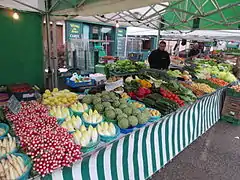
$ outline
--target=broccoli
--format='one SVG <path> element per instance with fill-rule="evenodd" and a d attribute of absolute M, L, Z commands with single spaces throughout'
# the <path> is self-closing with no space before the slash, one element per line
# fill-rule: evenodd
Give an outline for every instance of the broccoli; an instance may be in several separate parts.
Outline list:
<path fill-rule="evenodd" d="M 118 122 L 118 126 L 123 129 L 127 129 L 129 126 L 129 122 L 127 118 L 123 118 L 119 121 Z"/>
<path fill-rule="evenodd" d="M 123 110 L 123 109 L 128 107 L 128 105 L 126 104 L 120 104 L 119 108 Z"/>
<path fill-rule="evenodd" d="M 102 105 L 106 108 L 111 106 L 111 103 L 109 102 L 103 102 Z"/>
<path fill-rule="evenodd" d="M 118 101 L 114 101 L 112 104 L 113 107 L 118 108 L 120 106 L 120 102 Z"/>
<path fill-rule="evenodd" d="M 101 104 L 96 104 L 94 107 L 94 109 L 98 111 L 99 112 L 103 112 L 104 108 L 105 107 Z"/>
<path fill-rule="evenodd" d="M 105 110 L 105 115 L 107 119 L 115 120 L 114 119 L 116 118 L 116 114 L 115 114 L 114 110 L 107 110 L 106 112 Z"/>
<path fill-rule="evenodd" d="M 117 108 L 116 107 L 115 112 L 118 116 L 119 115 L 123 113 L 121 109 Z"/>
<path fill-rule="evenodd" d="M 87 95 L 82 98 L 82 103 L 91 104 L 92 102 L 92 96 L 91 95 Z"/>
<path fill-rule="evenodd" d="M 129 116 L 132 114 L 132 108 L 127 107 L 123 109 L 123 112 Z"/>
<path fill-rule="evenodd" d="M 119 121 L 123 118 L 127 118 L 128 116 L 125 114 L 123 113 L 117 116 L 117 120 Z"/>
<path fill-rule="evenodd" d="M 129 119 L 129 124 L 134 127 L 137 126 L 138 122 L 138 118 L 135 116 L 131 116 L 127 119 Z"/>

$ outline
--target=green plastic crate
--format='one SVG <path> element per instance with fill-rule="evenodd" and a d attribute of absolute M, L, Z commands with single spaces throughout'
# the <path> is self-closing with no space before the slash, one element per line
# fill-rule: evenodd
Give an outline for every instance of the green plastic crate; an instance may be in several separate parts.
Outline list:
<path fill-rule="evenodd" d="M 240 98 L 240 93 L 235 91 L 234 89 L 228 88 L 226 94 L 228 96 L 230 96 Z"/>
<path fill-rule="evenodd" d="M 236 118 L 229 116 L 225 115 L 221 117 L 221 120 L 232 124 L 237 126 L 240 125 L 240 119 L 236 119 Z"/>

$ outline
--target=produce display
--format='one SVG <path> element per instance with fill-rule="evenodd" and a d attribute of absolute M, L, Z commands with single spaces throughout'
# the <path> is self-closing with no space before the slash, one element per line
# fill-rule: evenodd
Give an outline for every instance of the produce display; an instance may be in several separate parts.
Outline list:
<path fill-rule="evenodd" d="M 212 77 L 210 76 L 213 76 L 220 79 L 225 81 L 229 83 L 233 82 L 237 80 L 235 76 L 231 73 L 232 69 L 232 66 L 229 64 L 224 64 L 222 63 L 218 64 L 215 62 L 213 61 L 199 60 L 195 62 L 197 66 L 195 70 L 196 74 L 196 76 L 200 79 L 208 79 Z M 208 74 L 208 76 L 205 75 Z"/>
<path fill-rule="evenodd" d="M 52 92 L 50 90 L 46 90 L 44 94 L 43 95 L 43 99 L 42 104 L 49 106 L 69 106 L 73 104 L 77 101 L 78 97 L 77 94 L 73 93 L 68 90 L 64 90 L 60 91 L 56 88 L 54 88 Z"/>
<path fill-rule="evenodd" d="M 5 133 L 6 132 L 5 129 L 1 128 L 0 129 L 0 136 L 3 136 Z"/>
<path fill-rule="evenodd" d="M 67 117 L 65 121 L 61 124 L 62 127 L 68 130 L 68 132 L 72 132 L 76 130 L 77 129 L 79 129 L 82 124 L 82 121 L 80 117 L 79 116 L 75 116 L 73 115 L 72 117 L 70 116 Z"/>
<path fill-rule="evenodd" d="M 125 74 L 123 73 L 133 73 L 138 72 L 142 69 L 146 68 L 146 66 L 144 62 L 136 62 L 129 60 L 119 60 L 113 63 L 107 64 L 107 68 L 108 68 L 110 72 L 118 73 L 122 74 L 121 73 Z"/>
<path fill-rule="evenodd" d="M 198 79 L 194 80 L 194 82 L 199 83 L 203 83 L 208 85 L 214 89 L 217 89 L 221 87 L 221 86 L 218 85 L 206 79 Z"/>
<path fill-rule="evenodd" d="M 164 84 L 165 88 L 166 89 L 177 95 L 178 95 L 178 97 L 186 103 L 190 103 L 195 101 L 196 99 L 196 97 L 191 90 L 186 88 L 182 85 L 181 84 L 176 82 L 177 81 L 169 81 L 168 83 Z"/>
<path fill-rule="evenodd" d="M 216 90 L 212 88 L 208 85 L 203 83 L 192 83 L 191 85 L 193 89 L 200 90 L 198 91 L 203 91 L 205 93 L 211 93 L 215 91 Z"/>
<path fill-rule="evenodd" d="M 16 150 L 17 147 L 16 138 L 11 136 L 11 135 L 8 134 L 8 136 L 1 140 L 0 141 L 0 157 L 2 157 L 10 153 L 11 153 Z"/>
<path fill-rule="evenodd" d="M 237 85 L 230 87 L 236 91 L 236 92 L 240 92 L 240 85 Z"/>
<path fill-rule="evenodd" d="M 116 134 L 116 129 L 113 123 L 103 122 L 101 123 L 97 126 L 97 131 L 99 135 L 104 136 L 115 136 Z"/>
<path fill-rule="evenodd" d="M 69 134 L 67 130 L 58 125 L 55 117 L 49 116 L 49 112 L 47 108 L 35 101 L 31 101 L 29 102 L 21 102 L 22 107 L 20 112 L 17 114 L 13 114 L 8 111 L 6 113 L 6 118 L 13 123 L 13 129 L 16 134 L 19 138 L 21 147 L 31 158 L 33 162 L 33 168 L 41 175 L 45 175 L 52 172 L 54 170 L 64 166 L 69 166 L 81 158 L 80 146 L 74 143 L 73 136 Z"/>
<path fill-rule="evenodd" d="M 69 116 L 70 116 L 70 112 L 68 108 L 59 106 L 55 107 L 54 105 L 50 110 L 50 115 L 56 117 L 57 119 L 61 119 L 64 118 L 64 119 Z"/>
<path fill-rule="evenodd" d="M 1 179 L 6 180 L 13 180 L 17 179 L 21 177 L 28 171 L 29 171 L 29 166 L 30 162 L 28 162 L 28 164 L 25 163 L 23 158 L 17 154 L 10 154 L 12 155 L 7 155 L 7 158 L 5 159 L 1 159 L 0 164 L 0 175 Z"/>
<path fill-rule="evenodd" d="M 99 123 L 103 120 L 103 119 L 102 115 L 99 114 L 97 110 L 92 111 L 92 109 L 90 109 L 88 113 L 86 112 L 83 113 L 83 117 L 86 122 L 94 124 Z"/>
<path fill-rule="evenodd" d="M 157 109 L 158 110 L 162 113 L 160 114 L 166 115 L 177 110 L 179 107 L 179 105 L 175 102 L 169 99 L 165 98 L 161 95 L 159 93 L 156 93 L 152 94 L 143 99 L 143 102 L 146 106 Z"/>
<path fill-rule="evenodd" d="M 160 116 L 161 114 L 158 110 L 147 108 L 149 111 L 152 117 L 153 115 L 155 117 L 156 116 Z"/>
<path fill-rule="evenodd" d="M 162 88 L 160 88 L 160 93 L 162 96 L 175 102 L 180 106 L 184 106 L 184 101 L 180 99 L 177 95 L 169 91 Z"/>
<path fill-rule="evenodd" d="M 223 86 L 227 86 L 229 83 L 225 81 L 218 78 L 209 78 L 208 80 L 214 83 L 215 84 L 216 84 L 222 87 Z"/>
<path fill-rule="evenodd" d="M 183 70 L 171 70 L 165 71 L 144 69 L 146 68 L 145 63 L 126 60 L 119 60 L 107 66 L 111 73 L 125 74 L 123 79 L 117 75 L 109 77 L 105 85 L 111 85 L 121 81 L 121 85 L 108 91 L 96 92 L 81 96 L 81 100 L 78 100 L 78 95 L 67 90 L 60 91 L 55 87 L 52 92 L 47 89 L 42 96 L 42 100 L 41 105 L 38 101 L 21 102 L 21 109 L 18 114 L 14 114 L 7 108 L 4 109 L 6 119 L 14 134 L 8 134 L 10 130 L 6 130 L 0 127 L 0 134 L 1 138 L 0 143 L 0 179 L 16 179 L 23 175 L 28 173 L 32 166 L 33 171 L 42 176 L 52 173 L 55 170 L 64 167 L 69 167 L 82 158 L 82 153 L 88 152 L 92 151 L 108 142 L 116 139 L 120 133 L 128 133 L 147 124 L 158 121 L 162 117 L 178 110 L 180 107 L 187 106 L 197 100 L 197 98 L 213 92 L 219 88 L 228 85 L 237 79 L 231 73 L 232 67 L 228 65 L 211 60 L 195 60 L 190 62 L 191 66 L 183 67 Z M 71 78 L 74 82 L 91 81 L 86 77 L 80 77 L 76 74 Z M 231 86 L 235 91 L 240 92 L 240 85 Z M 22 156 L 15 152 L 19 150 L 27 155 Z M 24 156 L 32 158 L 26 162 Z M 133 75 L 127 77 L 128 73 Z"/>
<path fill-rule="evenodd" d="M 92 143 L 96 143 L 98 140 L 99 139 L 97 129 L 92 127 L 93 126 L 89 126 L 88 129 L 84 126 L 81 126 L 80 130 L 78 130 L 73 133 L 74 141 L 77 144 L 83 146 L 81 147 L 85 147 Z"/>
<path fill-rule="evenodd" d="M 173 70 L 169 70 L 168 72 L 167 70 L 167 74 L 172 77 L 178 78 L 182 78 L 186 81 L 192 81 L 192 77 L 188 71 L 184 70 L 183 73 L 181 71 L 177 70 L 171 71 Z"/>
<path fill-rule="evenodd" d="M 89 108 L 87 104 L 85 103 L 81 104 L 83 103 L 78 102 L 76 103 L 74 103 L 74 104 L 70 106 L 71 110 L 75 112 L 82 112 L 80 113 L 86 112 Z"/>

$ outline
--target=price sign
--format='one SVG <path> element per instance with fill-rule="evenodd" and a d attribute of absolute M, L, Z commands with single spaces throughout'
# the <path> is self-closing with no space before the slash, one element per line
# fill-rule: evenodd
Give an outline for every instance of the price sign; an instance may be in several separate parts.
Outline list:
<path fill-rule="evenodd" d="M 8 101 L 7 105 L 9 109 L 10 109 L 12 113 L 17 114 L 19 112 L 21 108 L 21 104 L 20 103 L 14 95 L 12 95 Z"/>

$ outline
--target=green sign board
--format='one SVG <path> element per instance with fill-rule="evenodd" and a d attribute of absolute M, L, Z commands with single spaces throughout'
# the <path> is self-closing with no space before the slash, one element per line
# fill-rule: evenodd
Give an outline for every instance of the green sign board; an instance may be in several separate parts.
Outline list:
<path fill-rule="evenodd" d="M 81 37 L 82 28 L 82 24 L 80 23 L 72 22 L 68 22 L 67 25 L 67 35 L 68 39 L 80 39 Z"/>

